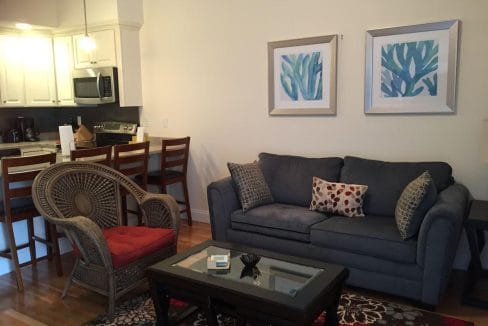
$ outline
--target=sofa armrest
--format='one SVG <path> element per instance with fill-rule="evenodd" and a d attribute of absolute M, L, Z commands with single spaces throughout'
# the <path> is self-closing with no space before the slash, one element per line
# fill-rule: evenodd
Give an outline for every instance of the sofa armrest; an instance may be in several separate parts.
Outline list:
<path fill-rule="evenodd" d="M 231 223 L 230 218 L 232 212 L 241 208 L 241 206 L 231 178 L 228 177 L 209 184 L 207 188 L 207 194 L 210 217 L 212 236 L 213 240 L 226 241 L 227 235 L 227 229 L 230 228 Z"/>
<path fill-rule="evenodd" d="M 455 183 L 440 193 L 434 206 L 427 212 L 421 225 L 418 238 L 417 257 L 417 263 L 423 267 L 423 285 L 422 301 L 426 303 L 436 305 L 447 284 L 448 278 L 457 249 L 464 219 L 466 216 L 469 200 L 469 191 L 461 184 Z"/>

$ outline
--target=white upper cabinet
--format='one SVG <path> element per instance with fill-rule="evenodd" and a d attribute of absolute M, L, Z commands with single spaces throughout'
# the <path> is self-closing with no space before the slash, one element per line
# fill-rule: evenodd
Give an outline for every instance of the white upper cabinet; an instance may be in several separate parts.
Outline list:
<path fill-rule="evenodd" d="M 57 104 L 61 106 L 75 106 L 72 75 L 72 71 L 74 67 L 73 44 L 71 36 L 54 37 L 54 56 L 56 81 L 57 95 Z"/>
<path fill-rule="evenodd" d="M 54 64 L 52 38 L 48 37 L 25 37 L 23 40 L 25 50 L 24 55 L 24 72 L 25 94 L 25 104 L 28 106 L 51 106 L 56 105 L 56 89 L 54 69 Z"/>
<path fill-rule="evenodd" d="M 0 100 L 1 98 L 0 106 L 5 106 L 9 107 L 18 106 L 25 106 L 25 101 L 24 74 L 23 53 L 21 38 L 16 36 L 4 35 L 0 35 Z"/>
<path fill-rule="evenodd" d="M 80 46 L 80 42 L 84 36 L 84 34 L 76 35 L 73 38 L 74 42 L 75 68 L 104 67 L 113 66 L 117 66 L 117 62 L 115 40 L 115 33 L 113 29 L 104 30 L 89 32 L 89 36 L 94 39 L 96 46 L 92 51 L 88 52 Z"/>
<path fill-rule="evenodd" d="M 38 36 L 32 37 L 27 37 L 8 35 L 0 35 L 0 89 L 1 105 L 9 107 L 20 106 L 51 106 L 55 105 L 56 93 L 53 60 L 52 39 L 49 37 Z"/>

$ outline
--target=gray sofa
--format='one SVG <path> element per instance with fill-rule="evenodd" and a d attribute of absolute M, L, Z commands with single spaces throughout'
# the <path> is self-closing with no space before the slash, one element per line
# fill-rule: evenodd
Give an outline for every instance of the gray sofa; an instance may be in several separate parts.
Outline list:
<path fill-rule="evenodd" d="M 397 295 L 417 300 L 426 305 L 437 305 L 445 289 L 456 251 L 469 199 L 468 189 L 453 181 L 451 167 L 445 162 L 394 163 L 350 157 L 309 158 L 261 153 L 259 157 L 259 163 L 274 199 L 274 203 L 254 208 L 244 213 L 241 208 L 234 184 L 230 177 L 211 183 L 207 190 L 213 239 L 234 242 L 347 266 L 351 272 L 346 284 Z M 405 241 L 401 239 L 394 217 L 396 203 L 406 185 L 428 169 L 438 190 L 436 202 L 425 215 L 417 235 Z M 369 185 L 363 206 L 366 216 L 357 218 L 329 215 L 309 210 L 312 193 L 312 179 L 313 175 L 332 182 Z"/>

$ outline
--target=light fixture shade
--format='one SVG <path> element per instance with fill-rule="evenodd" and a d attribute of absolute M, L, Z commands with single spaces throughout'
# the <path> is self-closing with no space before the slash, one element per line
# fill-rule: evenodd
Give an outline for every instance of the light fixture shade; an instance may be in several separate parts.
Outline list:
<path fill-rule="evenodd" d="M 79 47 L 84 51 L 89 52 L 93 51 L 96 47 L 96 43 L 94 39 L 88 35 L 84 35 L 79 41 Z"/>
<path fill-rule="evenodd" d="M 488 119 L 483 119 L 481 122 L 481 128 L 480 149 L 480 160 L 483 162 L 488 163 Z"/>
<path fill-rule="evenodd" d="M 20 23 L 16 23 L 15 26 L 18 29 L 27 31 L 32 29 L 32 25 L 27 23 L 23 23 L 19 22 Z"/>

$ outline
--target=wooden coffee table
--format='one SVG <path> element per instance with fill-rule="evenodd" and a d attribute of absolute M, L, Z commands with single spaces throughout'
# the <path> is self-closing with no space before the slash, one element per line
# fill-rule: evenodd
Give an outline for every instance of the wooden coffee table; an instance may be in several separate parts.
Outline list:
<path fill-rule="evenodd" d="M 170 299 L 175 298 L 198 306 L 206 310 L 208 325 L 218 325 L 216 312 L 229 314 L 237 318 L 238 323 L 243 325 L 247 322 L 254 324 L 265 323 L 275 325 L 310 325 L 324 310 L 327 312 L 326 325 L 338 325 L 337 310 L 343 284 L 348 275 L 348 270 L 340 266 L 271 252 L 249 247 L 210 240 L 149 267 L 147 273 L 151 287 L 151 293 L 157 317 L 157 325 L 169 325 L 168 312 Z M 206 261 L 208 255 L 230 252 L 231 256 L 231 265 L 229 269 L 216 271 L 207 269 Z M 244 253 L 251 253 L 259 255 L 261 259 L 254 268 L 246 268 L 239 258 Z"/>

